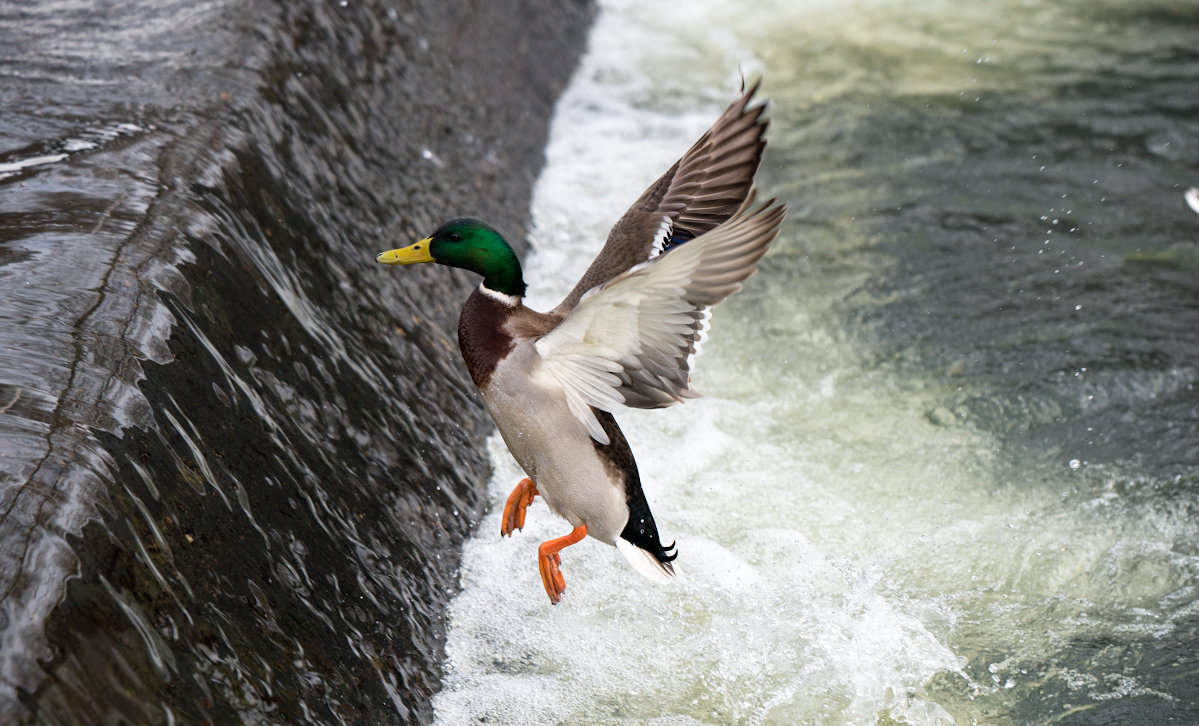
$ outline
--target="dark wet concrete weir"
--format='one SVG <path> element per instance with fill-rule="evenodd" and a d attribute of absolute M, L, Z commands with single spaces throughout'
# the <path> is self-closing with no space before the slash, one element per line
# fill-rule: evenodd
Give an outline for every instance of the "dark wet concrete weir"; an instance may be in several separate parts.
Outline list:
<path fill-rule="evenodd" d="M 534 0 L 497 4 L 346 2 L 133 1 L 82 5 L 51 0 L 0 7 L 0 424 L 0 721 L 7 723 L 391 723 L 428 721 L 443 640 L 442 609 L 456 588 L 457 545 L 479 513 L 487 465 L 481 444 L 490 427 L 458 360 L 452 330 L 470 281 L 465 274 L 381 268 L 374 254 L 423 235 L 446 218 L 468 214 L 485 218 L 520 241 L 552 107 L 583 46 L 590 5 Z"/>

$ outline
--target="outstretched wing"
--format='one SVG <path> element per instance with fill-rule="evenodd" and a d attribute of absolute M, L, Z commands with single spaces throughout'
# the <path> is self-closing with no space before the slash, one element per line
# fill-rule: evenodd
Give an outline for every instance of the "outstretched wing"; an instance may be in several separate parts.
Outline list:
<path fill-rule="evenodd" d="M 768 120 L 763 117 L 765 105 L 749 106 L 760 85 L 760 79 L 734 101 L 708 131 L 637 200 L 612 229 L 603 249 L 570 293 L 552 312 L 561 315 L 569 313 L 586 292 L 666 250 L 673 241 L 689 240 L 711 230 L 733 215 L 745 200 L 760 162 Z"/>
<path fill-rule="evenodd" d="M 707 326 L 708 309 L 740 289 L 743 281 L 754 273 L 771 240 L 776 237 L 786 209 L 772 200 L 754 208 L 755 195 L 751 192 L 739 210 L 727 221 L 687 243 L 628 270 L 586 295 L 563 321 L 534 344 L 542 362 L 537 375 L 545 376 L 564 390 L 570 411 L 589 428 L 592 438 L 603 444 L 610 443 L 591 408 L 613 412 L 623 405 L 641 408 L 664 407 L 696 395 L 690 384 L 690 371 Z"/>

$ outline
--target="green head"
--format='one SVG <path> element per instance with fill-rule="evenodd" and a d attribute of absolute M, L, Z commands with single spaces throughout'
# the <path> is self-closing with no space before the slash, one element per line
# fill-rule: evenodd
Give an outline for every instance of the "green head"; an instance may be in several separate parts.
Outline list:
<path fill-rule="evenodd" d="M 405 248 L 388 251 L 378 255 L 377 261 L 383 264 L 398 265 L 432 262 L 469 270 L 483 276 L 485 288 L 508 295 L 523 296 L 526 289 L 519 261 L 515 253 L 499 233 L 482 221 L 466 218 L 451 221 L 441 226 L 431 235 Z"/>

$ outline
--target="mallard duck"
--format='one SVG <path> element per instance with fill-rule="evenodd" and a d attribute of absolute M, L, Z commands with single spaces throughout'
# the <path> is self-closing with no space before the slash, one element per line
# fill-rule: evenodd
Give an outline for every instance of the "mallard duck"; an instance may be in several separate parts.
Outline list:
<path fill-rule="evenodd" d="M 501 536 L 523 529 L 527 508 L 539 494 L 550 508 L 574 528 L 568 535 L 541 543 L 538 552 L 539 573 L 551 603 L 558 604 L 565 590 L 559 551 L 589 536 L 616 547 L 636 571 L 660 583 L 675 578 L 676 546 L 663 546 L 642 487 L 632 450 L 613 416 L 623 406 L 648 409 L 669 406 L 695 396 L 689 375 L 708 328 L 709 309 L 741 288 L 777 234 L 786 208 L 773 200 L 757 205 L 752 184 L 765 144 L 764 104 L 751 105 L 757 83 L 735 100 L 704 135 L 637 200 L 612 229 L 602 250 L 567 297 L 550 312 L 536 312 L 523 304 L 526 287 L 519 258 L 497 230 L 475 219 L 454 219 L 410 246 L 381 253 L 376 260 L 389 266 L 431 262 L 471 270 L 484 278 L 465 303 L 458 325 L 459 347 L 470 374 L 512 455 L 527 475 L 513 490 L 502 511 Z"/>

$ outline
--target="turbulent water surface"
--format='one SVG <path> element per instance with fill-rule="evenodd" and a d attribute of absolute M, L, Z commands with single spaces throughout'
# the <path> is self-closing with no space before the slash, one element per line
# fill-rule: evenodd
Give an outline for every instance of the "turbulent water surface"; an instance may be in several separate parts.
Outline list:
<path fill-rule="evenodd" d="M 745 291 L 717 310 L 695 383 L 708 397 L 670 410 L 621 415 L 665 541 L 678 539 L 682 583 L 659 588 L 637 577 L 610 548 L 591 540 L 563 551 L 566 599 L 551 608 L 538 581 L 535 544 L 568 529 L 537 502 L 522 535 L 501 542 L 496 509 L 521 474 L 496 440 L 491 512 L 463 552 L 462 593 L 451 606 L 448 678 L 434 705 L 440 723 L 862 724 L 1191 723 L 1199 716 L 1199 222 L 1182 195 L 1199 181 L 1199 6 L 1192 2 L 994 2 L 977 6 L 868 0 L 854 3 L 689 3 L 676 13 L 610 1 L 594 29 L 588 56 L 560 104 L 534 206 L 534 252 L 528 264 L 535 306 L 550 307 L 570 288 L 624 207 L 698 136 L 736 92 L 737 70 L 764 75 L 774 120 L 760 184 L 792 207 L 783 235 Z"/>

